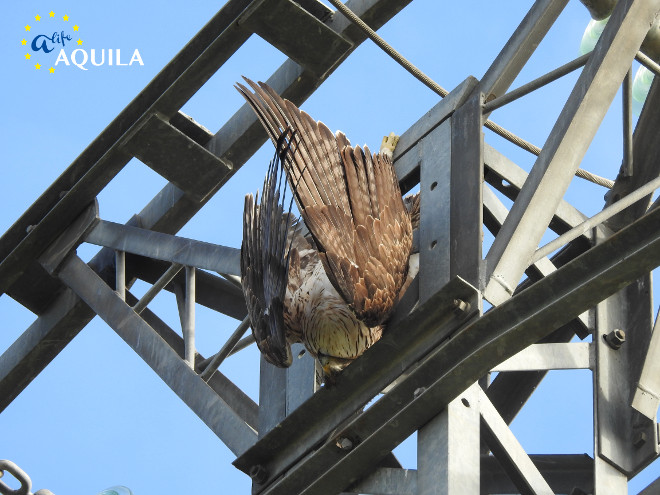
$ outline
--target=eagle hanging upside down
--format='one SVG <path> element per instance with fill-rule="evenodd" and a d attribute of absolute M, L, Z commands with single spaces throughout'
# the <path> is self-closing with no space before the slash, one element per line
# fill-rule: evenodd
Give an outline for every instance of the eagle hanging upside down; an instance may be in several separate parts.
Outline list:
<path fill-rule="evenodd" d="M 411 214 L 404 204 L 390 156 L 371 153 L 368 148 L 352 147 L 343 132 L 333 134 L 323 123 L 317 122 L 264 83 L 257 84 L 245 78 L 254 93 L 238 82 L 237 88 L 254 110 L 276 147 L 276 153 L 264 182 L 261 204 L 249 193 L 245 199 L 243 237 L 241 252 L 241 280 L 254 336 L 260 350 L 269 362 L 280 367 L 289 367 L 292 362 L 290 343 L 300 342 L 319 360 L 327 377 L 331 378 L 342 370 L 379 339 L 405 284 L 416 274 L 417 265 L 409 271 L 412 240 Z M 302 227 L 289 211 L 285 211 L 285 180 L 282 168 L 285 172 L 303 220 L 311 235 L 311 241 L 302 234 Z M 419 216 L 419 201 L 410 201 L 411 208 Z"/>

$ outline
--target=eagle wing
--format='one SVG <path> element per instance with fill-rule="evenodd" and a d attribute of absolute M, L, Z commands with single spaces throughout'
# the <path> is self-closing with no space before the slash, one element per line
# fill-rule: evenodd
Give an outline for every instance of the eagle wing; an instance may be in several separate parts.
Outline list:
<path fill-rule="evenodd" d="M 391 313 L 406 277 L 412 244 L 412 229 L 409 215 L 403 203 L 397 178 L 391 161 L 385 156 L 371 153 L 367 147 L 353 147 L 343 133 L 334 134 L 322 123 L 316 121 L 289 101 L 282 98 L 264 82 L 257 84 L 245 78 L 253 92 L 243 85 L 237 83 L 237 88 L 248 101 L 274 143 L 287 127 L 295 130 L 296 135 L 291 145 L 293 151 L 285 157 L 285 168 L 303 219 L 315 241 L 328 278 L 359 319 L 370 327 L 382 324 Z"/>
<path fill-rule="evenodd" d="M 288 275 L 293 237 L 301 232 L 290 211 L 284 211 L 285 195 L 285 184 L 281 163 L 288 152 L 287 135 L 289 131 L 285 131 L 278 137 L 276 154 L 270 163 L 268 173 L 264 181 L 261 204 L 257 192 L 256 199 L 249 193 L 245 198 L 243 221 L 243 240 L 241 248 L 241 281 L 254 337 L 260 350 L 269 362 L 280 367 L 287 367 L 291 365 L 292 359 L 288 333 L 284 318 L 284 309 L 288 280 Z M 298 257 L 295 262 L 299 265 Z"/>

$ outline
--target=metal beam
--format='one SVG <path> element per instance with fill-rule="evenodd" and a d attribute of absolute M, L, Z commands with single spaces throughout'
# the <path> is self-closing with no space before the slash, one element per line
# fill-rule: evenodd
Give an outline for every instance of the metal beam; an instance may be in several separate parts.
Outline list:
<path fill-rule="evenodd" d="M 196 275 L 197 290 L 196 299 L 197 303 L 241 321 L 246 316 L 247 310 L 242 290 L 232 283 L 223 278 L 204 271 L 199 271 Z M 157 283 L 159 279 L 167 270 L 171 264 L 129 254 L 127 258 L 127 269 L 131 276 L 152 284 Z M 185 284 L 185 278 L 183 273 L 179 273 L 163 289 L 173 293 L 176 286 Z"/>
<path fill-rule="evenodd" d="M 551 220 L 558 204 L 567 188 L 621 83 L 648 29 L 660 8 L 660 0 L 644 2 L 629 0 L 620 0 L 617 5 L 593 53 L 582 72 L 548 139 L 500 232 L 496 238 L 486 258 L 488 272 L 484 296 L 495 305 L 510 298 Z"/>
<path fill-rule="evenodd" d="M 507 90 L 531 56 L 536 48 L 547 33 L 568 2 L 568 0 L 537 0 L 482 78 L 478 89 L 486 96 L 486 101 L 503 95 Z"/>
<path fill-rule="evenodd" d="M 451 222 L 450 218 L 451 172 L 452 148 L 451 144 L 452 124 L 451 120 L 445 122 L 430 133 L 419 143 L 418 162 L 420 169 L 420 220 L 419 237 L 420 253 L 419 266 L 425 268 L 419 272 L 419 295 L 422 304 L 441 287 L 450 280 L 451 246 Z"/>
<path fill-rule="evenodd" d="M 227 274 L 240 276 L 240 249 L 232 248 L 180 237 L 131 226 L 101 220 L 86 236 L 85 241 L 89 243 L 150 258 L 213 271 Z"/>
<path fill-rule="evenodd" d="M 425 114 L 406 131 L 401 136 L 393 155 L 393 160 L 402 191 L 406 192 L 419 183 L 420 179 L 420 171 L 421 149 L 417 146 L 420 141 L 427 136 L 451 116 L 454 112 L 470 95 L 478 83 L 476 79 L 470 76 L 460 84 Z"/>
<path fill-rule="evenodd" d="M 580 455 L 568 454 L 561 455 L 529 455 L 531 460 L 554 492 L 567 494 L 580 493 L 572 491 L 578 487 L 585 493 L 593 493 L 593 482 L 594 462 L 592 458 L 585 454 Z M 481 461 L 482 481 L 482 493 L 493 494 L 509 494 L 516 493 L 518 489 L 503 470 L 496 458 L 490 455 L 482 455 Z"/>
<path fill-rule="evenodd" d="M 224 177 L 231 171 L 231 166 L 210 152 L 170 124 L 163 115 L 154 114 L 131 136 L 124 146 L 125 150 L 133 155 L 160 175 L 178 187 L 196 201 L 200 202 L 213 192 L 217 183 L 222 181 Z"/>
<path fill-rule="evenodd" d="M 451 120 L 451 162 L 450 221 L 450 261 L 448 274 L 450 279 L 458 276 L 474 286 L 479 288 L 481 277 L 482 244 L 483 236 L 483 207 L 484 148 L 483 119 L 481 109 L 484 95 L 477 89 L 464 104 L 456 110 Z M 429 266 L 421 264 L 424 268 Z"/>
<path fill-rule="evenodd" d="M 490 145 L 484 144 L 485 180 L 494 188 L 510 199 L 515 201 L 526 181 L 528 176 L 527 172 Z M 583 214 L 568 202 L 561 200 L 557 206 L 549 226 L 554 231 L 561 234 L 586 220 L 587 216 Z M 589 240 L 593 238 L 591 232 L 583 233 L 583 239 Z"/>
<path fill-rule="evenodd" d="M 420 182 L 421 204 L 420 243 L 420 274 L 419 301 L 421 305 L 454 277 L 459 277 L 478 287 L 481 258 L 482 220 L 483 137 L 480 93 L 474 93 L 453 114 L 450 121 L 444 122 L 420 142 Z M 428 495 L 440 492 L 448 495 L 479 492 L 479 465 L 480 443 L 478 399 L 473 389 L 469 389 L 448 405 L 446 409 L 418 430 L 418 470 L 417 485 L 418 493 Z M 477 309 L 481 310 L 481 301 L 477 300 Z"/>
<path fill-rule="evenodd" d="M 522 494 L 545 495 L 555 495 L 552 490 L 524 450 L 486 395 L 479 387 L 477 395 L 482 422 L 484 429 L 483 433 L 486 442 L 509 476 Z"/>
<path fill-rule="evenodd" d="M 654 495 L 660 492 L 660 478 L 659 476 L 656 480 L 651 483 L 638 494 L 639 495 Z"/>
<path fill-rule="evenodd" d="M 595 432 L 598 448 L 596 452 L 598 456 L 614 466 L 629 478 L 633 476 L 655 459 L 660 451 L 655 417 L 649 418 L 634 410 L 630 405 L 635 389 L 635 382 L 639 379 L 652 334 L 652 311 L 651 276 L 647 273 L 628 286 L 597 305 L 597 331 L 594 336 L 596 355 L 596 367 L 594 375 L 594 413 L 597 418 Z M 606 343 L 605 338 L 616 329 L 625 332 L 625 340 L 620 347 Z M 660 231 L 656 223 L 655 230 Z"/>
<path fill-rule="evenodd" d="M 656 139 L 660 132 L 660 114 L 657 110 L 660 106 L 660 77 L 655 77 L 635 129 L 633 139 L 633 160 L 635 164 L 635 173 L 631 176 L 620 173 L 615 182 L 614 186 L 606 195 L 606 207 L 613 204 L 645 184 L 656 178 L 660 175 L 660 161 L 656 159 L 660 154 L 660 140 Z M 651 203 L 652 195 L 648 196 L 607 221 L 607 225 L 614 230 L 618 230 L 638 218 L 645 213 Z"/>
<path fill-rule="evenodd" d="M 207 383 L 253 430 L 257 431 L 258 405 L 227 377 L 217 370 L 210 378 L 204 379 Z M 185 349 L 183 338 L 166 324 L 156 315 L 147 308 L 140 314 L 144 320 L 173 350 L 181 359 L 184 359 Z M 127 291 L 127 300 L 129 305 L 137 302 L 137 298 Z M 196 352 L 195 360 L 198 369 L 205 358 Z"/>
<path fill-rule="evenodd" d="M 122 140 L 136 130 L 155 112 L 159 112 L 169 118 L 184 104 L 251 35 L 236 25 L 235 20 L 251 0 L 230 0 L 105 129 L 58 178 L 3 236 L 0 251 L 0 293 L 5 292 L 21 275 L 30 262 L 35 259 L 127 163 L 131 157 L 121 150 Z M 27 233 L 27 228 L 32 225 L 36 226 Z"/>
<path fill-rule="evenodd" d="M 256 440 L 256 434 L 234 410 L 220 397 L 161 339 L 159 335 L 106 285 L 92 269 L 76 256 L 71 256 L 64 262 L 59 273 L 60 279 L 83 299 L 160 377 L 207 425 L 227 446 L 234 454 L 239 455 L 250 447 Z"/>
<path fill-rule="evenodd" d="M 512 422 L 547 374 L 546 369 L 536 371 L 505 371 L 499 372 L 486 391 L 489 398 L 508 425 Z M 544 343 L 569 343 L 575 335 L 574 327 L 576 319 L 554 331 L 539 342 Z"/>
<path fill-rule="evenodd" d="M 648 418 L 655 421 L 657 417 L 658 408 L 660 407 L 660 308 L 656 317 L 656 319 L 650 342 L 646 351 L 644 362 L 639 381 L 636 383 L 634 395 L 632 402 L 632 407 L 643 414 Z"/>
<path fill-rule="evenodd" d="M 495 194 L 489 187 L 483 187 L 483 196 L 484 223 L 493 235 L 497 235 L 509 212 L 509 211 Z M 545 257 L 534 262 L 526 271 L 529 278 L 521 284 L 516 290 L 524 290 L 524 288 L 556 270 L 557 268 L 553 262 Z M 588 312 L 585 312 L 570 324 L 575 327 L 575 333 L 579 335 L 583 338 L 590 332 L 589 317 Z"/>
<path fill-rule="evenodd" d="M 343 493 L 358 494 L 403 495 L 418 495 L 417 482 L 417 476 L 418 472 L 416 470 L 396 468 L 378 468 L 371 474 L 349 488 Z"/>
<path fill-rule="evenodd" d="M 440 493 L 444 495 L 480 494 L 480 408 L 478 391 L 479 385 L 472 385 L 458 397 L 449 403 L 445 409 L 418 430 L 417 463 L 417 495 L 434 495 Z"/>
<path fill-rule="evenodd" d="M 522 351 L 496 366 L 490 371 L 497 372 L 509 371 L 550 370 L 587 369 L 593 368 L 594 360 L 591 344 L 587 343 L 548 343 L 544 344 L 535 344 L 528 347 Z"/>
<path fill-rule="evenodd" d="M 335 61 L 340 59 L 353 45 L 323 22 L 295 2 L 288 0 L 259 0 L 252 3 L 250 7 L 238 18 L 238 23 L 242 26 L 253 31 L 306 69 L 320 77 L 333 67 Z M 295 36 L 290 35 L 295 32 Z"/>
<path fill-rule="evenodd" d="M 268 435 L 234 463 L 239 469 L 248 470 L 255 465 L 262 465 L 270 475 L 262 493 L 271 494 L 339 492 L 365 474 L 381 457 L 432 417 L 466 388 L 498 363 L 549 334 L 556 328 L 660 264 L 660 231 L 653 227 L 660 222 L 660 209 L 652 211 L 630 226 L 478 319 L 465 325 L 449 339 L 431 349 L 425 358 L 391 391 L 351 421 L 335 431 L 344 417 L 335 408 L 335 400 L 360 386 L 364 387 L 365 377 L 378 376 L 383 364 L 379 358 L 389 357 L 386 343 L 366 354 L 343 373 L 350 378 L 351 367 L 361 362 L 359 380 L 339 382 L 335 388 L 322 390 L 280 425 L 276 436 Z M 418 326 L 408 322 L 406 326 L 391 330 L 380 342 L 405 338 Z M 315 408 L 322 404 L 322 415 L 335 415 L 335 421 L 313 421 L 313 435 L 301 420 L 309 416 L 317 420 Z M 338 450 L 334 440 L 338 435 L 355 439 L 353 449 L 347 452 Z M 284 439 L 295 435 L 298 440 L 294 449 Z M 403 342 L 396 345 L 398 353 L 407 348 Z M 423 311 L 428 315 L 437 303 Z M 287 469 L 286 475 L 278 478 Z"/>
<path fill-rule="evenodd" d="M 36 319 L 9 347 L 0 357 L 0 412 L 4 410 L 59 353 L 80 331 L 87 324 L 94 318 L 95 313 L 69 289 L 65 289 L 55 300 L 51 307 Z"/>
<path fill-rule="evenodd" d="M 529 455 L 530 459 L 555 493 L 573 493 L 573 488 L 579 488 L 586 493 L 593 493 L 593 479 L 594 463 L 592 458 L 585 454 L 563 454 L 559 455 Z M 380 495 L 417 495 L 417 471 L 409 469 L 378 468 L 371 474 L 348 489 L 343 493 L 376 493 Z M 481 455 L 481 493 L 494 494 L 512 494 L 518 490 L 495 457 L 491 455 Z M 658 492 L 652 490 L 656 486 L 660 486 L 660 479 L 650 486 L 651 490 L 643 491 L 638 495 L 654 495 Z"/>

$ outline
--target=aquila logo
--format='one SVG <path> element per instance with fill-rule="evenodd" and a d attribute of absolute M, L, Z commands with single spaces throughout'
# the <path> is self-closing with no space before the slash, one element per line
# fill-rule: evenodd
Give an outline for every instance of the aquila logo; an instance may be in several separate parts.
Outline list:
<path fill-rule="evenodd" d="M 25 59 L 34 63 L 34 69 L 39 70 L 49 65 L 48 73 L 52 74 L 59 68 L 74 66 L 81 70 L 105 65 L 117 67 L 121 66 L 144 65 L 139 49 L 135 48 L 129 61 L 125 54 L 123 62 L 120 49 L 90 48 L 82 47 L 83 43 L 80 32 L 80 26 L 70 21 L 68 15 L 61 16 L 61 22 L 55 12 L 51 11 L 43 22 L 41 15 L 36 15 L 33 25 L 27 24 L 25 27 L 26 35 L 21 41 L 22 45 L 26 47 Z"/>

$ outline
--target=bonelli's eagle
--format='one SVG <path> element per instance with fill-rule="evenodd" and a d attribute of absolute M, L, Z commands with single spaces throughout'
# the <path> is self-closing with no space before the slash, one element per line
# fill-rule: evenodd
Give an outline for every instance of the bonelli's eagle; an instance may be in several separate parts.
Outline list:
<path fill-rule="evenodd" d="M 266 85 L 245 79 L 250 88 L 238 83 L 237 88 L 255 112 L 276 147 L 276 152 L 264 182 L 261 203 L 250 194 L 245 199 L 241 269 L 241 280 L 254 336 L 260 350 L 269 362 L 280 367 L 288 367 L 292 361 L 290 344 L 300 342 L 319 360 L 327 377 L 337 374 L 378 340 L 408 278 L 412 241 L 411 213 L 405 206 L 390 157 L 383 153 L 371 153 L 367 147 L 353 147 L 342 132 L 334 134 L 322 123 L 316 121 Z M 294 219 L 284 197 L 287 180 L 310 236 L 303 235 L 303 226 Z"/>

